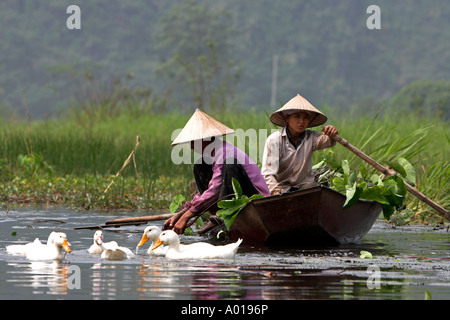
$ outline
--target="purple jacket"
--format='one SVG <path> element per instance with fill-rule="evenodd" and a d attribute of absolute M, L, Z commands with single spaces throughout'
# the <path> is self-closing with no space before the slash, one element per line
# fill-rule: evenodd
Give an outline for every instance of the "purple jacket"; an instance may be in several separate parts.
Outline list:
<path fill-rule="evenodd" d="M 265 196 L 270 196 L 269 190 L 259 168 L 256 163 L 249 158 L 247 154 L 235 146 L 225 141 L 221 141 L 217 143 L 211 153 L 211 157 L 203 155 L 205 161 L 211 161 L 208 163 L 212 164 L 212 168 L 213 174 L 208 186 L 208 189 L 203 192 L 203 194 L 197 193 L 191 201 L 186 202 L 185 206 L 182 212 L 189 210 L 195 214 L 201 214 L 218 200 L 222 182 L 222 169 L 226 159 L 233 158 L 237 159 L 238 163 L 243 166 L 250 180 L 259 193 Z"/>

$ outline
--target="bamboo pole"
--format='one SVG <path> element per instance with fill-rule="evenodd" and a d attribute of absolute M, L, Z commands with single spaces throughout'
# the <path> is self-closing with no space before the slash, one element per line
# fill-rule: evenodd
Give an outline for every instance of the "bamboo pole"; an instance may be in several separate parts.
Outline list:
<path fill-rule="evenodd" d="M 134 222 L 149 221 L 153 221 L 169 219 L 174 214 L 170 213 L 167 213 L 169 214 L 162 214 L 146 216 L 135 217 L 127 218 L 122 218 L 110 220 L 106 221 L 105 224 L 112 224 L 129 223 Z"/>
<path fill-rule="evenodd" d="M 388 176 L 396 174 L 394 170 L 384 167 L 378 163 L 373 159 L 355 147 L 337 134 L 331 137 L 353 153 L 365 161 L 379 171 L 384 174 Z M 450 221 L 450 211 L 444 208 L 432 200 L 427 197 L 422 193 L 418 190 L 405 182 L 408 191 L 415 196 L 427 204 L 448 220 Z"/>

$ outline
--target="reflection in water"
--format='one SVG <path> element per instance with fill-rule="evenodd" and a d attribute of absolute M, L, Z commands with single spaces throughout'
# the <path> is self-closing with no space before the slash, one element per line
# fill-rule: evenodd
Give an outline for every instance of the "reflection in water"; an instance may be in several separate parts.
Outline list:
<path fill-rule="evenodd" d="M 413 270 L 397 269 L 382 269 L 381 290 L 370 290 L 366 285 L 367 276 L 366 267 L 349 263 L 348 269 L 343 267 L 322 269 L 313 268 L 311 264 L 320 263 L 322 257 L 306 259 L 304 263 L 295 263 L 271 265 L 246 265 L 238 261 L 222 264 L 218 262 L 184 261 L 171 261 L 164 258 L 153 258 L 146 256 L 140 256 L 138 261 L 122 263 L 90 262 L 78 263 L 81 276 L 81 286 L 77 289 L 70 289 L 72 262 L 36 262 L 20 261 L 6 262 L 6 290 L 2 290 L 5 298 L 22 298 L 105 299 L 164 299 L 168 300 L 185 299 L 265 299 L 269 300 L 308 299 L 325 299 L 392 298 L 406 296 L 422 296 L 424 275 L 428 274 L 429 280 L 438 283 L 435 270 L 430 264 L 430 271 L 419 274 Z M 441 270 L 442 281 L 439 295 L 434 291 L 436 298 L 445 297 L 450 284 L 444 280 L 449 278 L 449 270 Z"/>
<path fill-rule="evenodd" d="M 444 231 L 423 232 L 415 229 L 401 232 L 397 229 L 388 228 L 381 224 L 375 226 L 361 245 L 330 248 L 285 249 L 244 246 L 240 248 L 235 260 L 196 260 L 169 260 L 162 257 L 149 256 L 146 252 L 140 252 L 135 259 L 120 261 L 104 261 L 97 255 L 91 255 L 86 251 L 92 243 L 92 230 L 72 230 L 79 220 L 85 222 L 85 217 L 55 212 L 54 219 L 65 219 L 67 223 L 56 228 L 53 224 L 40 223 L 39 228 L 28 228 L 29 219 L 37 219 L 36 214 L 26 218 L 26 214 L 8 215 L 8 219 L 0 219 L 0 299 L 165 299 L 169 300 L 184 299 L 379 299 L 422 299 L 426 290 L 431 292 L 433 299 L 448 299 L 450 295 L 450 245 L 448 233 Z M 6 254 L 5 245 L 32 240 L 36 237 L 43 237 L 55 229 L 66 232 L 72 243 L 72 251 L 63 262 L 31 262 L 20 256 Z M 108 240 L 113 240 L 128 248 L 134 248 L 139 241 L 143 228 L 139 226 L 108 233 Z M 375 263 L 381 270 L 381 290 L 372 290 L 367 287 L 367 267 Z M 80 286 L 71 288 L 73 271 L 75 266 L 80 276 Z M 361 249 L 370 251 L 375 259 L 359 259 Z M 203 238 L 185 237 L 184 241 L 198 241 Z M 54 217 L 46 211 L 45 218 Z M 99 222 L 103 222 L 107 217 L 99 217 Z M 11 230 L 18 234 L 13 236 Z"/>
<path fill-rule="evenodd" d="M 21 263 L 11 262 L 7 265 L 14 268 L 12 270 L 7 272 L 7 282 L 13 283 L 16 286 L 21 286 L 30 287 L 33 289 L 32 294 L 43 294 L 66 295 L 68 291 L 67 281 L 68 277 L 68 271 L 69 265 L 54 261 L 46 262 L 48 261 L 35 261 L 28 263 Z"/>
<path fill-rule="evenodd" d="M 157 297 L 163 299 L 190 298 L 191 299 L 205 299 L 214 300 L 228 298 L 238 298 L 243 297 L 245 291 L 241 290 L 241 281 L 235 267 L 224 266 L 220 265 L 211 265 L 203 266 L 181 263 L 178 261 L 171 262 L 165 261 L 156 261 L 152 263 L 145 263 L 139 266 L 139 273 L 138 288 L 141 298 L 151 298 Z"/>

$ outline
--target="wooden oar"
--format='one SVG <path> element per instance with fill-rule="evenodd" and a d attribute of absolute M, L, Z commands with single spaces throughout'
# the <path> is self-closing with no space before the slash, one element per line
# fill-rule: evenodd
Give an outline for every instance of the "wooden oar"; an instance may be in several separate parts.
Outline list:
<path fill-rule="evenodd" d="M 117 228 L 123 226 L 129 226 L 133 225 L 137 226 L 138 225 L 145 224 L 150 221 L 164 220 L 169 218 L 174 214 L 168 213 L 170 214 L 163 214 L 147 216 L 143 216 L 127 218 L 122 218 L 110 220 L 106 221 L 104 225 L 94 225 L 77 227 L 73 228 L 76 230 L 83 229 L 95 230 L 97 229 L 112 228 Z"/>
<path fill-rule="evenodd" d="M 162 220 L 168 219 L 173 216 L 172 212 L 167 214 L 162 214 L 146 216 L 133 217 L 129 218 L 121 218 L 117 219 L 109 220 L 105 222 L 106 225 L 111 224 L 129 223 L 138 222 L 144 222 Z"/>
<path fill-rule="evenodd" d="M 371 158 L 355 147 L 343 138 L 336 134 L 332 138 L 338 142 L 353 153 L 365 161 L 376 169 L 382 173 L 386 175 L 394 175 L 395 171 L 384 167 Z M 445 209 L 435 202 L 427 197 L 415 188 L 410 185 L 406 182 L 405 183 L 408 191 L 415 196 L 426 203 L 433 208 L 440 214 L 450 221 L 450 211 Z"/>

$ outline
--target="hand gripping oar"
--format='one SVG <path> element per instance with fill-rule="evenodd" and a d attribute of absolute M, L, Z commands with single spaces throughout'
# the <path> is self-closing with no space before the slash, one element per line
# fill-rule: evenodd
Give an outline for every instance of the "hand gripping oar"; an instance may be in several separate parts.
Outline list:
<path fill-rule="evenodd" d="M 394 175 L 395 171 L 384 167 L 371 158 L 355 147 L 343 138 L 336 134 L 332 138 L 338 142 L 353 153 L 365 161 L 376 169 L 382 173 L 386 175 Z M 442 207 L 427 197 L 415 188 L 410 185 L 406 182 L 405 183 L 408 191 L 415 196 L 426 203 L 433 208 L 440 214 L 450 221 L 450 211 Z"/>

